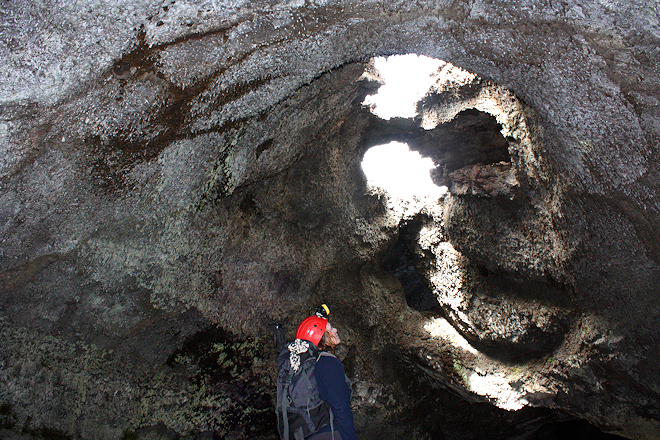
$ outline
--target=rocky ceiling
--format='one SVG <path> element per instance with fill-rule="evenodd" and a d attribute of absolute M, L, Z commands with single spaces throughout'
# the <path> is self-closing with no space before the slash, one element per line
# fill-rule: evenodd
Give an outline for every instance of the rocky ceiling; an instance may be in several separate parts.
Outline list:
<path fill-rule="evenodd" d="M 353 404 L 361 439 L 550 438 L 551 427 L 562 423 L 582 439 L 592 427 L 633 439 L 660 439 L 660 237 L 660 171 L 657 146 L 660 139 L 660 12 L 653 2 L 548 0 L 494 1 L 161 1 L 68 2 L 11 0 L 0 3 L 0 259 L 0 434 L 7 439 L 273 438 L 274 353 L 270 343 L 272 322 L 282 319 L 290 330 L 317 302 L 326 301 L 345 341 L 340 354 L 355 384 Z M 438 81 L 418 105 L 415 119 L 380 120 L 361 104 L 381 83 L 371 57 L 412 52 L 448 61 L 479 76 L 462 83 Z M 394 206 L 386 194 L 368 187 L 359 163 L 368 147 L 389 140 L 404 141 L 437 164 L 432 177 L 451 189 L 443 199 Z"/>

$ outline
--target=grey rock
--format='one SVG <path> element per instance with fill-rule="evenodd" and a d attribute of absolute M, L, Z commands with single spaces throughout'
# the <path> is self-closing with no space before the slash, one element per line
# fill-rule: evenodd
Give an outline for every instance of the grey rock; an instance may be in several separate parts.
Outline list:
<path fill-rule="evenodd" d="M 362 438 L 427 438 L 433 429 L 460 437 L 475 426 L 443 422 L 438 408 L 449 407 L 446 389 L 479 408 L 522 409 L 512 417 L 479 409 L 494 429 L 509 429 L 509 437 L 528 435 L 558 409 L 628 439 L 660 438 L 660 369 L 657 365 L 660 318 L 659 164 L 660 126 L 660 32 L 657 7 L 648 2 L 430 1 L 197 1 L 37 3 L 11 0 L 0 4 L 0 288 L 0 433 L 15 438 L 37 437 L 47 432 L 83 439 L 146 438 L 174 438 L 198 433 L 225 438 L 270 438 L 274 355 L 268 345 L 271 322 L 285 320 L 290 331 L 316 302 L 329 302 L 345 343 L 339 352 L 356 384 L 353 405 Z M 370 57 L 417 52 L 474 72 L 474 79 L 460 84 L 439 81 L 418 104 L 415 119 L 382 121 L 360 103 L 382 83 Z M 369 146 L 400 140 L 436 162 L 433 178 L 451 189 L 439 201 L 418 200 L 390 210 L 391 197 L 368 186 L 359 164 Z M 402 282 L 382 267 L 398 241 L 411 255 L 395 273 L 417 273 L 416 282 Z M 430 298 L 407 304 L 405 288 L 425 282 Z"/>

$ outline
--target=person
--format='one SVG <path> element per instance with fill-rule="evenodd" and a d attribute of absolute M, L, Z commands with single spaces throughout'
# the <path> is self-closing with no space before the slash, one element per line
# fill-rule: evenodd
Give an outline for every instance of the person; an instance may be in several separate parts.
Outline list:
<path fill-rule="evenodd" d="M 306 440 L 332 440 L 334 435 L 334 440 L 358 440 L 352 410 L 350 406 L 351 393 L 350 382 L 346 376 L 343 364 L 335 355 L 335 349 L 341 342 L 337 329 L 331 326 L 327 319 L 319 316 L 310 316 L 301 322 L 296 333 L 296 338 L 308 341 L 315 345 L 322 352 L 316 363 L 314 374 L 321 399 L 328 403 L 332 411 L 333 423 L 325 426 L 315 433 L 306 438 Z M 334 433 L 330 430 L 334 427 Z"/>

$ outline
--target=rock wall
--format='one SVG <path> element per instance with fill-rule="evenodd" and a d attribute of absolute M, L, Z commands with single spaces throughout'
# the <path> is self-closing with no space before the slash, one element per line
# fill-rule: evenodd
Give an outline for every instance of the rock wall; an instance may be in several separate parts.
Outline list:
<path fill-rule="evenodd" d="M 660 438 L 658 331 L 660 323 L 658 212 L 659 64 L 658 8 L 643 2 L 594 2 L 588 6 L 569 1 L 267 2 L 165 1 L 161 2 L 70 3 L 10 1 L 1 5 L 0 160 L 0 431 L 9 438 L 171 438 L 214 434 L 226 438 L 272 438 L 273 355 L 269 341 L 272 321 L 285 320 L 290 331 L 314 303 L 327 301 L 345 342 L 340 354 L 353 380 L 356 419 L 364 438 L 462 438 L 469 426 L 442 417 L 452 395 L 474 404 L 495 435 L 528 435 L 544 422 L 576 417 L 627 438 Z M 438 81 L 418 106 L 416 119 L 381 121 L 360 103 L 381 84 L 370 57 L 414 52 L 448 61 L 477 75 L 460 85 Z M 382 140 L 401 140 L 435 161 L 434 179 L 451 187 L 445 199 L 393 208 L 387 196 L 368 188 L 359 164 L 364 151 Z M 421 282 L 432 295 L 424 302 L 412 301 Z M 407 270 L 415 282 L 392 276 Z"/>

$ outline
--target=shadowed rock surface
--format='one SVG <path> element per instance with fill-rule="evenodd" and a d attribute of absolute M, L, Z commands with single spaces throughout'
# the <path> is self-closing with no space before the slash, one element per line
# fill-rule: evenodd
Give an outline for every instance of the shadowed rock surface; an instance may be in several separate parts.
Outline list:
<path fill-rule="evenodd" d="M 0 437 L 12 439 L 59 438 L 93 439 L 276 438 L 273 417 L 275 362 L 270 325 L 284 321 L 292 338 L 295 325 L 318 303 L 327 302 L 344 341 L 339 353 L 354 384 L 353 407 L 361 439 L 570 438 L 660 438 L 660 203 L 660 31 L 658 6 L 648 2 L 502 1 L 268 1 L 78 2 L 74 3 L 11 1 L 0 4 L 0 261 Z M 396 139 L 434 161 L 433 180 L 450 188 L 446 197 L 401 203 L 367 184 L 359 163 L 368 148 Z M 361 103 L 382 84 L 371 57 L 415 53 L 447 61 L 411 119 L 380 119 Z M 454 77 L 455 65 L 473 73 Z"/>

